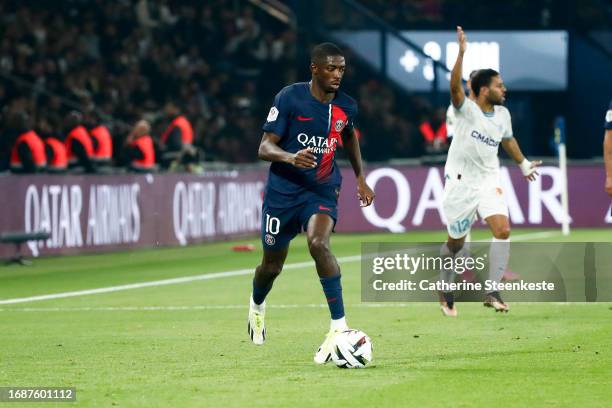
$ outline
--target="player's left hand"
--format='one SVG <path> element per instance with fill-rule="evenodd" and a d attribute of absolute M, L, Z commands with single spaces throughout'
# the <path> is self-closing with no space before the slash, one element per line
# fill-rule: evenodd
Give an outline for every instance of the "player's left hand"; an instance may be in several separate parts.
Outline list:
<path fill-rule="evenodd" d="M 375 194 L 372 189 L 368 186 L 366 182 L 362 180 L 359 180 L 357 189 L 358 191 L 357 195 L 360 201 L 360 207 L 366 207 L 371 205 L 375 197 Z"/>
<path fill-rule="evenodd" d="M 519 166 L 526 180 L 530 181 L 534 181 L 539 174 L 537 171 L 537 167 L 541 165 L 543 161 L 537 160 L 529 162 L 526 158 Z"/>

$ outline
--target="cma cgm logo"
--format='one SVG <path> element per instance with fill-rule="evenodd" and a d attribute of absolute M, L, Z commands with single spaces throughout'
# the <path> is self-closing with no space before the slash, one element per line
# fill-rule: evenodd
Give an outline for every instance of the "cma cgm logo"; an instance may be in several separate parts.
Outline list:
<path fill-rule="evenodd" d="M 391 208 L 386 208 L 379 213 L 376 208 L 377 200 L 371 206 L 362 208 L 363 215 L 369 223 L 376 227 L 385 229 L 394 233 L 404 232 L 412 226 L 419 227 L 425 223 L 427 214 L 440 221 L 434 221 L 430 218 L 427 222 L 432 226 L 445 225 L 446 221 L 442 209 L 442 203 L 444 188 L 441 170 L 437 168 L 430 168 L 427 173 L 423 185 L 416 186 L 414 182 L 411 184 L 406 175 L 397 169 L 385 167 L 374 170 L 368 174 L 366 180 L 379 196 L 383 196 L 381 190 L 376 191 L 377 184 L 383 180 L 392 183 L 394 191 L 386 190 L 384 195 L 386 203 L 392 203 Z M 561 202 L 562 178 L 559 168 L 546 166 L 539 168 L 540 177 L 528 184 L 528 202 L 520 203 L 507 168 L 501 167 L 500 172 L 501 188 L 504 192 L 504 197 L 507 203 L 511 222 L 515 224 L 524 224 L 537 225 L 542 224 L 545 210 L 549 213 L 557 224 L 561 224 L 564 218 L 564 214 Z M 415 207 L 413 204 L 415 196 L 418 200 Z M 549 179 L 544 184 L 543 178 Z"/>
<path fill-rule="evenodd" d="M 337 143 L 337 138 L 333 137 L 329 138 L 320 136 L 310 136 L 304 133 L 300 133 L 297 135 L 297 139 L 300 144 L 305 147 L 311 147 L 314 154 L 324 154 L 335 151 Z"/>
<path fill-rule="evenodd" d="M 492 147 L 498 147 L 499 143 L 500 142 L 496 141 L 490 137 L 484 135 L 475 130 L 473 130 L 471 134 L 472 137 L 480 142 Z"/>

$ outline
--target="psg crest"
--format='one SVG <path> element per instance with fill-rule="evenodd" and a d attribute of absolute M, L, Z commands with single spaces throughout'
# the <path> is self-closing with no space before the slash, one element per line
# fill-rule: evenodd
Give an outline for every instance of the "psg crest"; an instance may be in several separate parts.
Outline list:
<path fill-rule="evenodd" d="M 265 237 L 265 243 L 270 246 L 275 244 L 275 239 L 272 235 L 268 234 L 266 234 Z"/>
<path fill-rule="evenodd" d="M 345 125 L 345 122 L 341 119 L 340 119 L 336 121 L 334 126 L 336 131 L 339 132 L 341 132 Z"/>

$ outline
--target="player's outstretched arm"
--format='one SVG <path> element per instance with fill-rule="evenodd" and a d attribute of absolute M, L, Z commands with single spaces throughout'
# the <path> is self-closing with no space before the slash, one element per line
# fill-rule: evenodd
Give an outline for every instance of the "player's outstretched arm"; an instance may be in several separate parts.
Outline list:
<path fill-rule="evenodd" d="M 519 166 L 525 178 L 530 181 L 534 181 L 538 175 L 537 171 L 537 167 L 543 163 L 539 160 L 531 161 L 527 160 L 522 153 L 517 141 L 514 137 L 502 139 L 502 146 L 508 154 Z"/>
<path fill-rule="evenodd" d="M 361 203 L 361 207 L 366 207 L 372 204 L 375 197 L 373 190 L 367 185 L 363 171 L 362 161 L 359 143 L 353 127 L 346 127 L 342 135 L 343 144 L 349 158 L 349 160 L 354 171 L 357 181 L 357 195 Z"/>
<path fill-rule="evenodd" d="M 282 149 L 278 144 L 281 139 L 281 137 L 273 133 L 264 132 L 258 151 L 258 156 L 261 160 L 273 162 L 282 162 L 287 163 L 299 168 L 312 168 L 316 167 L 316 156 L 312 153 L 311 148 L 303 149 L 295 153 L 290 153 Z"/>
<path fill-rule="evenodd" d="M 462 70 L 463 58 L 467 45 L 466 38 L 461 26 L 457 26 L 457 39 L 459 46 L 459 50 L 455 64 L 451 72 L 450 90 L 452 103 L 457 108 L 461 106 L 465 98 L 465 92 L 463 88 L 462 77 Z"/>
<path fill-rule="evenodd" d="M 612 130 L 606 130 L 604 138 L 604 146 L 603 144 L 604 152 L 604 157 L 606 172 L 606 176 L 605 189 L 607 193 L 612 196 Z"/>

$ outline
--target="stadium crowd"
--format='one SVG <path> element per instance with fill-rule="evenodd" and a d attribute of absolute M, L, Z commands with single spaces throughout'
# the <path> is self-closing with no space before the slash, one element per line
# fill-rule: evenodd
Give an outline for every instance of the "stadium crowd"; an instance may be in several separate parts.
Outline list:
<path fill-rule="evenodd" d="M 102 124 L 112 138 L 110 165 L 129 167 L 142 159 L 133 141 L 144 132 L 152 136 L 157 165 L 170 168 L 172 160 L 162 160 L 163 156 L 175 158 L 162 136 L 177 116 L 186 117 L 192 128 L 192 140 L 184 141 L 196 148 L 187 156 L 201 159 L 241 163 L 255 161 L 261 125 L 276 91 L 286 84 L 300 80 L 296 63 L 296 31 L 242 1 L 188 2 L 175 6 L 156 0 L 125 1 L 73 1 L 56 2 L 39 8 L 37 1 L 0 3 L 0 74 L 4 77 L 0 85 L 1 120 L 0 153 L 0 169 L 10 169 L 11 154 L 18 136 L 33 129 L 43 140 L 53 139 L 66 145 L 67 162 L 76 160 L 81 149 L 95 156 L 99 146 L 97 138 L 92 136 L 91 147 L 80 147 L 80 142 L 69 134 L 80 125 L 90 132 Z M 368 75 L 368 69 L 350 69 L 342 87 L 359 100 L 365 159 L 386 160 L 393 154 L 413 157 L 420 148 L 418 121 L 428 110 L 427 101 L 418 97 L 401 95 L 383 82 Z M 78 169 L 95 172 L 109 158 L 93 157 L 91 161 L 78 159 Z M 47 145 L 47 154 L 52 162 L 53 153 Z M 348 54 L 349 65 L 357 60 Z M 76 153 L 70 151 L 76 142 Z"/>
<path fill-rule="evenodd" d="M 43 146 L 51 162 L 62 143 L 66 148 L 66 161 L 79 161 L 77 168 L 95 172 L 101 164 L 134 167 L 150 161 L 151 149 L 160 168 L 171 168 L 202 160 L 241 163 L 256 161 L 262 121 L 276 92 L 286 84 L 306 79 L 306 67 L 298 66 L 297 31 L 242 0 L 216 0 L 212 2 L 169 2 L 158 0 L 65 0 L 49 3 L 42 0 L 0 2 L 0 171 L 8 169 L 20 150 L 13 148 L 18 137 L 33 130 L 50 146 Z M 445 139 L 443 119 L 425 97 L 400 93 L 375 75 L 346 49 L 349 64 L 342 88 L 358 100 L 360 111 L 358 119 L 364 158 L 371 161 L 400 157 L 417 157 Z M 458 2 L 449 0 L 396 0 L 397 7 L 388 7 L 388 2 L 373 0 L 366 5 L 397 27 L 448 25 L 449 9 L 461 14 L 462 21 L 478 20 L 478 6 L 455 11 Z M 528 18 L 541 18 L 550 7 L 550 24 L 540 21 L 542 27 L 556 27 L 567 16 L 552 2 L 517 1 L 513 10 L 533 9 Z M 590 18 L 596 23 L 599 16 L 587 13 L 597 1 L 588 0 L 578 21 Z M 110 151 L 99 139 L 101 125 L 111 138 Z M 334 12 L 334 2 L 329 2 L 327 18 L 333 20 L 346 14 Z M 90 142 L 81 143 L 85 137 L 80 130 L 71 136 L 73 130 L 82 126 L 89 133 Z M 135 142 L 143 136 L 150 136 L 150 142 Z"/>
<path fill-rule="evenodd" d="M 0 101 L 2 108 L 2 168 L 8 168 L 10 150 L 17 136 L 25 130 L 34 130 L 43 138 L 53 137 L 65 141 L 75 125 L 83 125 L 89 130 L 104 123 L 112 134 L 114 164 L 126 164 L 122 146 L 135 123 L 142 118 L 148 122 L 157 146 L 164 131 L 178 112 L 188 118 L 193 128 L 193 144 L 205 151 L 208 159 L 241 162 L 254 161 L 260 134 L 259 129 L 273 92 L 287 82 L 296 80 L 293 61 L 295 53 L 295 35 L 292 30 L 260 14 L 256 20 L 254 10 L 243 2 L 237 8 L 231 0 L 199 4 L 195 1 L 173 8 L 160 1 L 142 0 L 137 2 L 96 0 L 92 1 L 64 1 L 37 7 L 37 2 L 0 3 L 0 71 L 4 77 L 0 85 Z"/>

